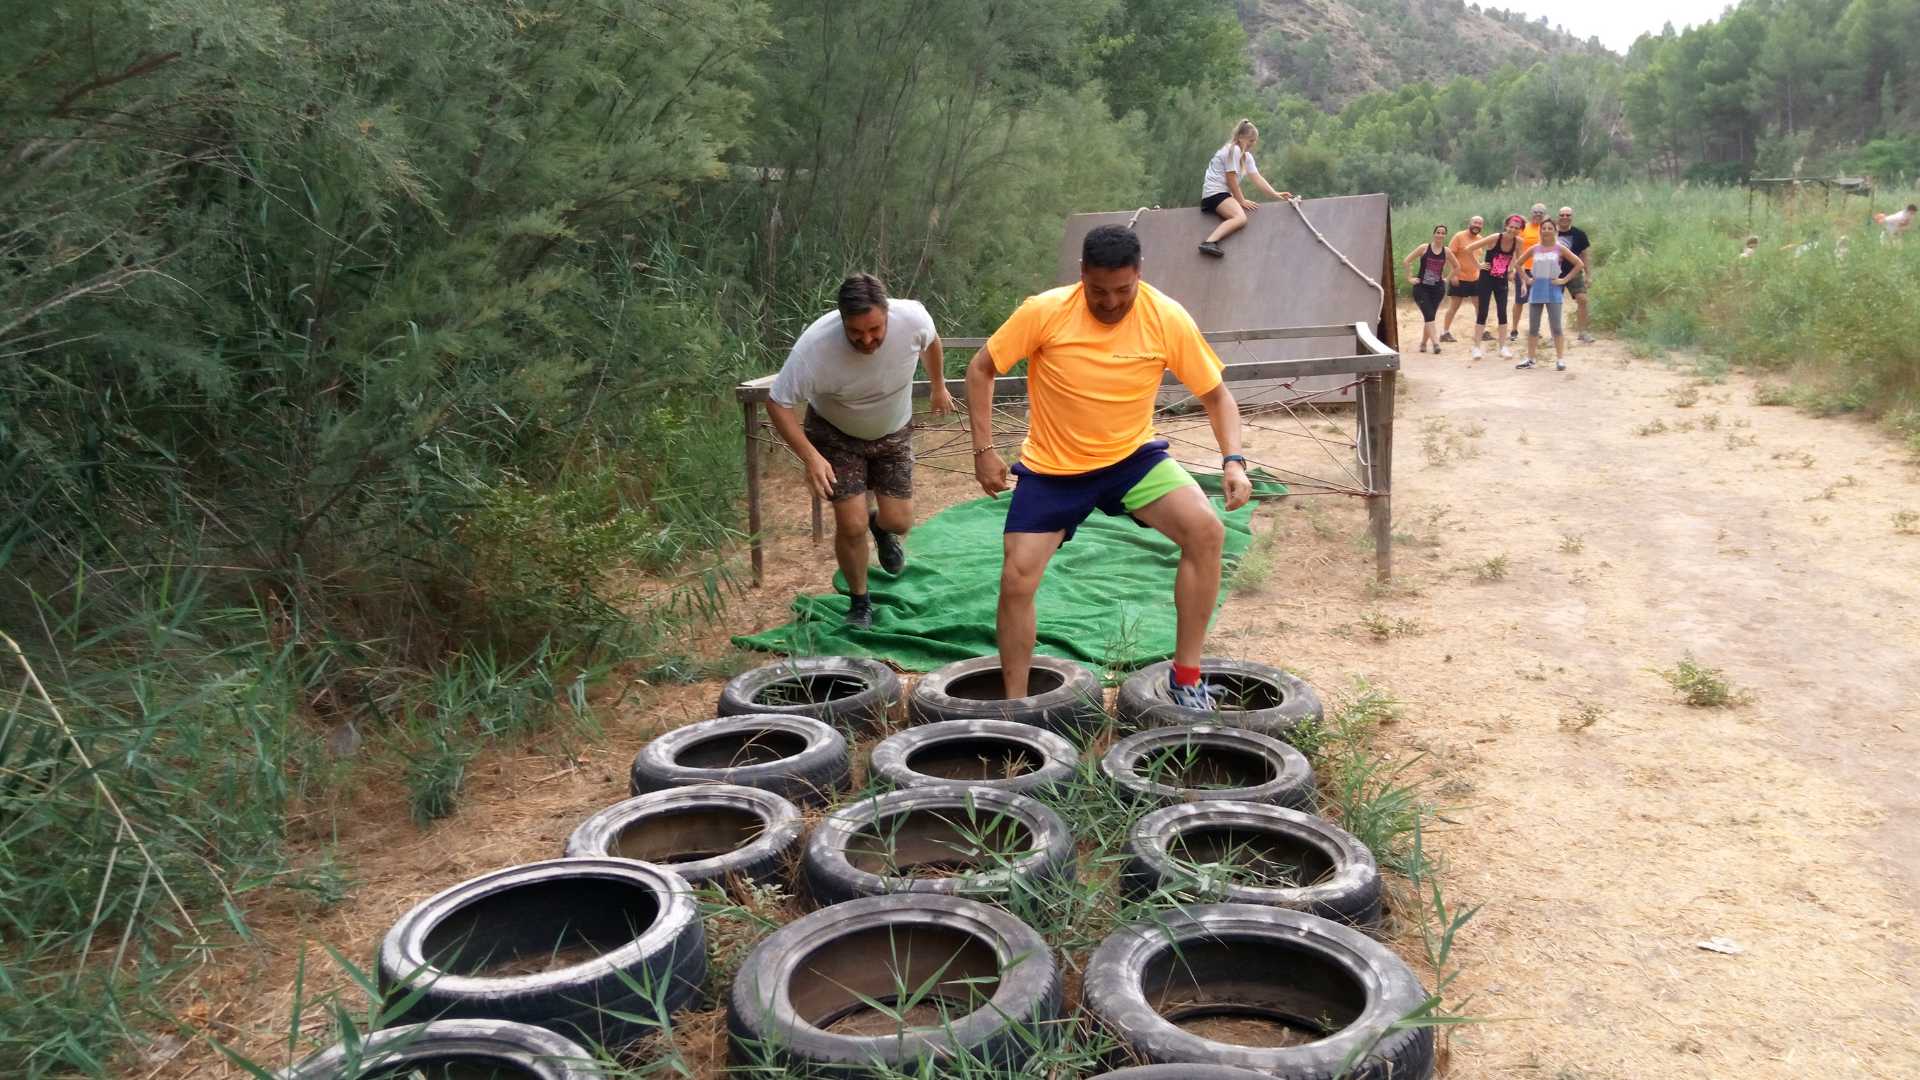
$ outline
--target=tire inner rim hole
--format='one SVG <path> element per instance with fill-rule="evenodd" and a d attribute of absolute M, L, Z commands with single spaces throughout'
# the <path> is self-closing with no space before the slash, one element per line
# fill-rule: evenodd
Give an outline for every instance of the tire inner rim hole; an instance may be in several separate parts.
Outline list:
<path fill-rule="evenodd" d="M 886 815 L 856 831 L 847 841 L 846 856 L 853 868 L 884 877 L 936 878 L 958 876 L 995 870 L 1021 859 L 1035 848 L 1032 830 L 1014 818 L 988 811 L 953 808 L 912 810 Z"/>
<path fill-rule="evenodd" d="M 539 1080 L 539 1073 L 520 1065 L 476 1055 L 451 1053 L 443 1055 L 423 1055 L 418 1059 L 364 1074 L 361 1080 L 521 1080 Z"/>
<path fill-rule="evenodd" d="M 1239 886 L 1286 889 L 1305 888 L 1327 880 L 1335 871 L 1334 857 L 1314 844 L 1284 833 L 1256 829 L 1217 826 L 1187 829 L 1171 837 L 1166 845 L 1169 857 L 1184 869 Z"/>
<path fill-rule="evenodd" d="M 1147 1003 L 1169 1022 L 1194 1035 L 1224 1043 L 1262 1047 L 1303 1045 L 1347 1028 L 1364 1013 L 1368 993 L 1360 980 L 1325 955 L 1286 941 L 1262 938 L 1228 937 L 1161 945 L 1143 966 L 1141 988 Z"/>
<path fill-rule="evenodd" d="M 455 975 L 502 977 L 551 971 L 583 963 L 624 947 L 643 935 L 659 916 L 660 902 L 653 890 L 639 883 L 586 875 L 571 875 L 561 878 L 539 880 L 494 893 L 459 907 L 427 932 L 422 945 L 429 965 Z"/>
<path fill-rule="evenodd" d="M 1010 779 L 1035 772 L 1042 764 L 1042 753 L 1033 746 L 1012 739 L 983 736 L 961 739 L 945 740 L 922 747 L 907 756 L 905 764 L 908 769 L 918 774 L 958 780 L 997 780 Z"/>
<path fill-rule="evenodd" d="M 804 736 L 783 730 L 760 729 L 719 734 L 699 740 L 683 748 L 675 757 L 675 764 L 685 767 L 705 769 L 723 769 L 767 765 L 800 755 L 807 749 L 808 741 Z"/>
<path fill-rule="evenodd" d="M 1155 783 L 1186 790 L 1214 790 L 1252 788 L 1271 783 L 1279 778 L 1279 769 L 1265 755 L 1241 749 L 1207 744 L 1187 743 L 1150 750 L 1140 758 L 1134 770 L 1137 775 Z"/>
<path fill-rule="evenodd" d="M 874 926 L 824 940 L 800 960 L 788 981 L 788 995 L 798 1017 L 816 1028 L 842 1035 L 888 1035 L 911 1028 L 939 1028 L 987 1005 L 1002 975 L 997 953 L 989 942 L 962 929 L 913 923 Z M 876 1010 L 864 998 L 884 1006 Z"/>
<path fill-rule="evenodd" d="M 1203 677 L 1206 683 L 1221 690 L 1218 702 L 1221 711 L 1258 711 L 1281 708 L 1287 701 L 1282 687 L 1273 681 L 1255 676 L 1224 673 L 1206 673 Z"/>
<path fill-rule="evenodd" d="M 969 700 L 1002 701 L 1008 700 L 1002 670 L 996 667 L 957 678 L 948 683 L 946 692 L 950 697 Z M 1028 696 L 1038 696 L 1057 690 L 1064 685 L 1064 677 L 1057 672 L 1036 666 L 1029 671 Z"/>
<path fill-rule="evenodd" d="M 724 806 L 681 809 L 647 814 L 622 827 L 616 836 L 608 854 L 618 857 L 667 864 L 682 864 L 720 857 L 748 846 L 764 832 L 766 823 L 759 814 L 735 807 Z"/>
<path fill-rule="evenodd" d="M 779 679 L 756 693 L 752 699 L 755 704 L 778 707 L 804 706 L 822 704 L 855 696 L 870 688 L 864 680 L 846 675 L 821 674 L 795 676 Z"/>

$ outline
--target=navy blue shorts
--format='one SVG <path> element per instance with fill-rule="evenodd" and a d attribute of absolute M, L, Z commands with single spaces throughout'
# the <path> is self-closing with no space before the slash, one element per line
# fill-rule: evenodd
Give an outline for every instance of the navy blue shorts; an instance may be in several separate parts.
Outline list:
<path fill-rule="evenodd" d="M 1038 533 L 1064 531 L 1062 544 L 1071 539 L 1078 527 L 1096 508 L 1111 516 L 1128 515 L 1123 499 L 1153 468 L 1169 458 L 1167 440 L 1156 438 L 1117 463 L 1084 473 L 1065 475 L 1035 473 L 1018 462 L 1010 470 L 1020 478 L 1013 491 L 1004 531 Z"/>

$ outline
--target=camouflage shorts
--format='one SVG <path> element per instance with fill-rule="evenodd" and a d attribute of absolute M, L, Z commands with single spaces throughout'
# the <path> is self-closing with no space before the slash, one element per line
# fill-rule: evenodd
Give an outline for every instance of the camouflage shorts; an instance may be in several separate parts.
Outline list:
<path fill-rule="evenodd" d="M 911 424 L 874 440 L 859 439 L 841 431 L 809 410 L 803 429 L 809 441 L 833 468 L 836 481 L 830 501 L 837 502 L 872 491 L 881 496 L 903 500 L 911 498 L 913 455 Z"/>

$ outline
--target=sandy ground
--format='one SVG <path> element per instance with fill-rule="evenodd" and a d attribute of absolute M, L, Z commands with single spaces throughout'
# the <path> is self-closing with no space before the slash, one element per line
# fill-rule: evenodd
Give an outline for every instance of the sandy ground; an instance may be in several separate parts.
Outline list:
<path fill-rule="evenodd" d="M 1428 841 L 1444 855 L 1449 902 L 1481 907 L 1456 946 L 1463 1011 L 1490 1021 L 1457 1031 L 1444 1075 L 1455 1078 L 1920 1077 L 1920 996 L 1914 973 L 1920 912 L 1920 536 L 1896 531 L 1894 514 L 1920 510 L 1920 474 L 1890 438 L 1866 425 L 1751 405 L 1751 378 L 1693 388 L 1687 375 L 1605 342 L 1572 350 L 1570 372 L 1518 371 L 1498 360 L 1408 355 L 1398 405 L 1395 506 L 1398 574 L 1390 589 L 1373 585 L 1361 504 L 1339 496 L 1293 499 L 1261 515 L 1278 534 L 1267 584 L 1230 597 L 1212 640 L 1217 652 L 1289 666 L 1332 695 L 1365 677 L 1404 703 L 1386 742 L 1422 759 L 1448 826 Z M 206 967 L 183 1014 L 198 1027 L 274 1066 L 284 1063 L 293 971 L 305 955 L 307 996 L 346 983 L 318 943 L 368 965 L 384 929 L 423 896 L 488 868 L 555 855 L 576 822 L 626 793 L 626 764 L 640 743 L 664 727 L 710 715 L 718 681 L 658 689 L 629 680 L 601 691 L 602 736 L 560 732 L 477 761 L 455 816 L 423 831 L 407 821 L 402 789 L 378 775 L 300 819 L 295 843 L 318 853 L 331 841 L 351 889 L 331 907 L 277 890 L 253 907 L 256 936 Z M 806 541 L 806 503 L 788 485 L 773 494 L 767 586 L 733 602 L 728 631 L 775 625 L 795 590 L 822 588 L 826 553 Z M 1690 653 L 1753 695 L 1750 704 L 1722 710 L 1685 707 L 1655 672 Z M 200 1048 L 163 1040 L 132 1076 L 241 1075 Z M 963 477 L 923 472 L 924 510 L 970 495 Z M 1298 453 L 1298 441 L 1258 432 L 1249 444 L 1256 459 Z M 1737 956 L 1697 947 L 1716 936 L 1738 943 Z M 305 1033 L 322 1036 L 327 1018 L 309 1011 Z M 1418 338 L 1409 308 L 1402 340 Z"/>

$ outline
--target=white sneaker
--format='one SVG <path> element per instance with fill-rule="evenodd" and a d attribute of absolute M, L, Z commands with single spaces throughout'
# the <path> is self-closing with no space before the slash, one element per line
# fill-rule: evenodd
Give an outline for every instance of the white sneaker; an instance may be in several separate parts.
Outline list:
<path fill-rule="evenodd" d="M 1501 359 L 1511 359 L 1513 355 L 1512 351 L 1507 346 L 1503 345 L 1498 352 Z"/>
<path fill-rule="evenodd" d="M 1471 352 L 1471 358 L 1476 361 L 1484 358 L 1484 353 L 1483 349 L 1476 345 Z"/>

